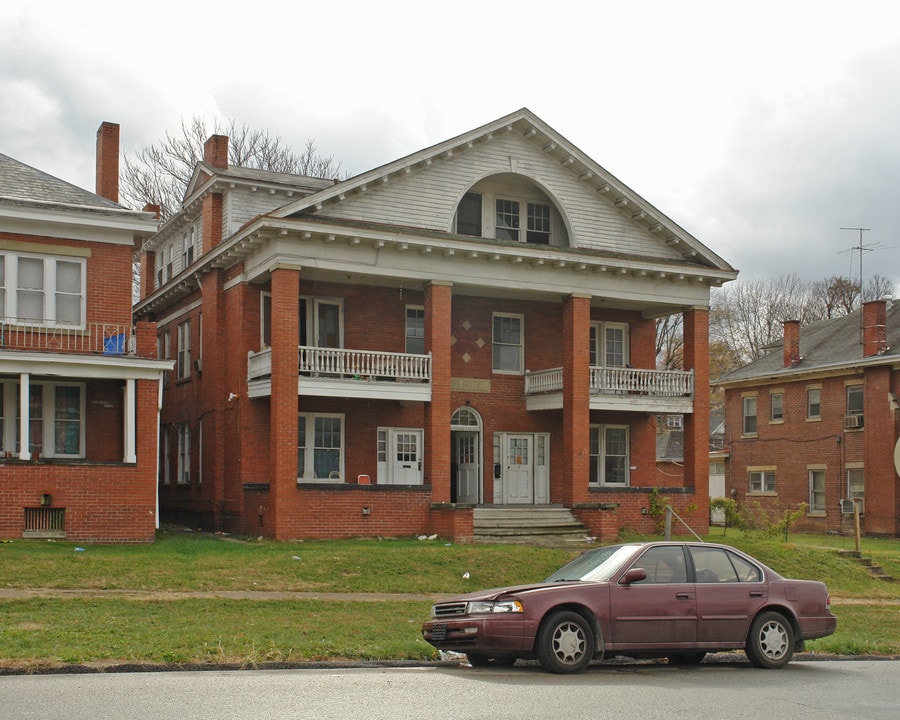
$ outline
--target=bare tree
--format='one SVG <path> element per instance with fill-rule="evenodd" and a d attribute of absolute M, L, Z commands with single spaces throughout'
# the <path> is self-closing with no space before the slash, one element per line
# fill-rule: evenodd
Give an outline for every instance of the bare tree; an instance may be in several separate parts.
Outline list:
<path fill-rule="evenodd" d="M 887 296 L 893 297 L 896 291 L 896 286 L 895 282 L 886 276 L 878 274 L 873 274 L 865 284 L 863 290 L 863 301 L 869 301 L 883 298 Z"/>
<path fill-rule="evenodd" d="M 167 131 L 163 140 L 140 150 L 133 154 L 124 153 L 124 167 L 120 192 L 123 204 L 139 209 L 150 203 L 160 206 L 161 221 L 165 221 L 177 213 L 196 164 L 203 156 L 203 147 L 207 139 L 215 133 L 229 136 L 229 165 L 322 178 L 337 178 L 341 173 L 341 165 L 331 156 L 320 156 L 313 141 L 309 140 L 302 152 L 297 153 L 279 137 L 265 130 L 253 129 L 232 119 L 226 121 L 216 120 L 210 125 L 202 118 L 194 117 L 189 122 L 182 119 L 180 132 L 172 133 Z"/>
<path fill-rule="evenodd" d="M 656 319 L 656 349 L 657 369 L 676 370 L 683 369 L 683 315 L 679 312 Z"/>

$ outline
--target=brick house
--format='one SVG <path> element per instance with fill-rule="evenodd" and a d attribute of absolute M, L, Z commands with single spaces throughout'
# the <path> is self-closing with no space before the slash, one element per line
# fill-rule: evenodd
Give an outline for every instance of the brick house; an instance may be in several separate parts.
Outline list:
<path fill-rule="evenodd" d="M 211 136 L 177 215 L 142 247 L 142 294 L 135 317 L 157 323 L 162 356 L 177 363 L 163 394 L 160 490 L 162 510 L 205 527 L 286 539 L 435 533 L 464 542 L 473 538 L 473 506 L 559 505 L 570 508 L 595 535 L 614 536 L 620 527 L 651 528 L 641 511 L 656 480 L 656 413 L 685 414 L 685 474 L 672 491 L 679 506 L 696 504 L 699 525 L 707 523 L 708 309 L 710 288 L 737 276 L 732 267 L 524 108 L 465 134 L 341 182 L 228 167 L 228 138 Z M 655 318 L 672 312 L 684 314 L 686 372 L 655 370 Z"/>
<path fill-rule="evenodd" d="M 0 153 L 0 420 L 0 538 L 58 537 L 80 542 L 152 543 L 157 525 L 157 435 L 161 374 L 169 364 L 158 361 L 155 326 L 144 322 L 132 329 L 132 260 L 134 247 L 157 229 L 153 214 L 128 210 L 118 205 L 119 126 L 104 122 L 97 134 L 97 194 L 85 191 Z"/>
<path fill-rule="evenodd" d="M 897 413 L 900 378 L 896 369 L 900 360 L 900 308 L 888 300 L 878 300 L 847 316 L 815 323 L 800 329 L 798 321 L 785 321 L 783 341 L 770 353 L 716 381 L 725 391 L 726 422 L 725 453 L 729 460 L 726 481 L 730 493 L 741 503 L 757 504 L 772 513 L 807 502 L 807 511 L 797 524 L 798 530 L 842 532 L 853 528 L 853 498 L 861 499 L 862 527 L 866 534 L 896 536 L 900 527 L 900 489 L 896 468 L 900 430 Z"/>

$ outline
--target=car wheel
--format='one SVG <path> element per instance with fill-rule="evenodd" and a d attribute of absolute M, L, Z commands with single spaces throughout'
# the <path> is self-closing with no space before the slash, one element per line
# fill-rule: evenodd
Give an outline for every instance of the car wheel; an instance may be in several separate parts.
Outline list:
<path fill-rule="evenodd" d="M 514 665 L 517 659 L 515 656 L 491 656 L 474 653 L 467 655 L 467 660 L 472 667 L 508 667 Z"/>
<path fill-rule="evenodd" d="M 794 632 L 790 623 L 782 614 L 775 612 L 763 612 L 752 623 L 746 646 L 746 653 L 751 663 L 757 667 L 770 669 L 783 667 L 791 660 L 794 649 Z"/>
<path fill-rule="evenodd" d="M 538 658 L 543 667 L 552 672 L 559 673 L 576 673 L 585 669 L 593 657 L 595 646 L 595 639 L 589 623 L 579 614 L 569 611 L 558 611 L 547 617 L 540 630 L 537 641 L 537 650 Z"/>
<path fill-rule="evenodd" d="M 696 665 L 701 663 L 706 656 L 707 653 L 703 652 L 696 652 L 694 653 L 689 653 L 675 654 L 668 656 L 668 663 L 671 665 Z"/>

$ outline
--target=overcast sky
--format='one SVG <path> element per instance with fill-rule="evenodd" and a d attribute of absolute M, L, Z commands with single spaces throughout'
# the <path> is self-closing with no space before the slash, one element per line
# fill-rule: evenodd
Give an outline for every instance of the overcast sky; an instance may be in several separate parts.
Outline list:
<path fill-rule="evenodd" d="M 0 8 L 0 152 L 93 191 L 95 135 L 102 120 L 120 123 L 122 149 L 129 153 L 156 142 L 194 116 L 229 118 L 276 134 L 300 152 L 311 138 L 322 155 L 331 155 L 353 175 L 464 132 L 526 106 L 558 132 L 750 278 L 791 271 L 812 278 L 859 273 L 858 232 L 840 228 L 865 227 L 864 277 L 876 272 L 900 281 L 900 4 L 896 0 L 812 1 L 661 0 L 427 1 L 171 2 L 140 3 L 93 0 L 4 0 Z"/>

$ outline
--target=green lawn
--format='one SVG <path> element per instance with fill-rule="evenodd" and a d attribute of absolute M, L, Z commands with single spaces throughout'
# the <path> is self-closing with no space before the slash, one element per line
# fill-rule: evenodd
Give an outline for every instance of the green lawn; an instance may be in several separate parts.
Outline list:
<path fill-rule="evenodd" d="M 229 663 L 241 665 L 335 659 L 375 660 L 434 659 L 433 649 L 421 640 L 418 629 L 429 613 L 430 599 L 377 602 L 302 600 L 165 599 L 165 591 L 230 590 L 378 593 L 407 593 L 430 596 L 539 580 L 576 554 L 577 550 L 493 545 L 464 545 L 414 539 L 279 543 L 265 540 L 244 540 L 176 530 L 161 531 L 152 546 L 77 546 L 67 542 L 17 541 L 0 544 L 0 588 L 139 590 L 160 594 L 140 601 L 123 597 L 0 599 L 0 668 L 33 668 L 66 664 L 169 663 Z M 789 542 L 716 529 L 709 538 L 743 548 L 785 576 L 823 580 L 828 585 L 839 622 L 836 635 L 809 643 L 809 650 L 822 653 L 900 655 L 900 611 L 898 585 L 872 579 L 862 567 L 836 551 L 847 548 L 847 537 L 792 535 Z M 865 540 L 863 552 L 900 577 L 900 541 Z"/>

